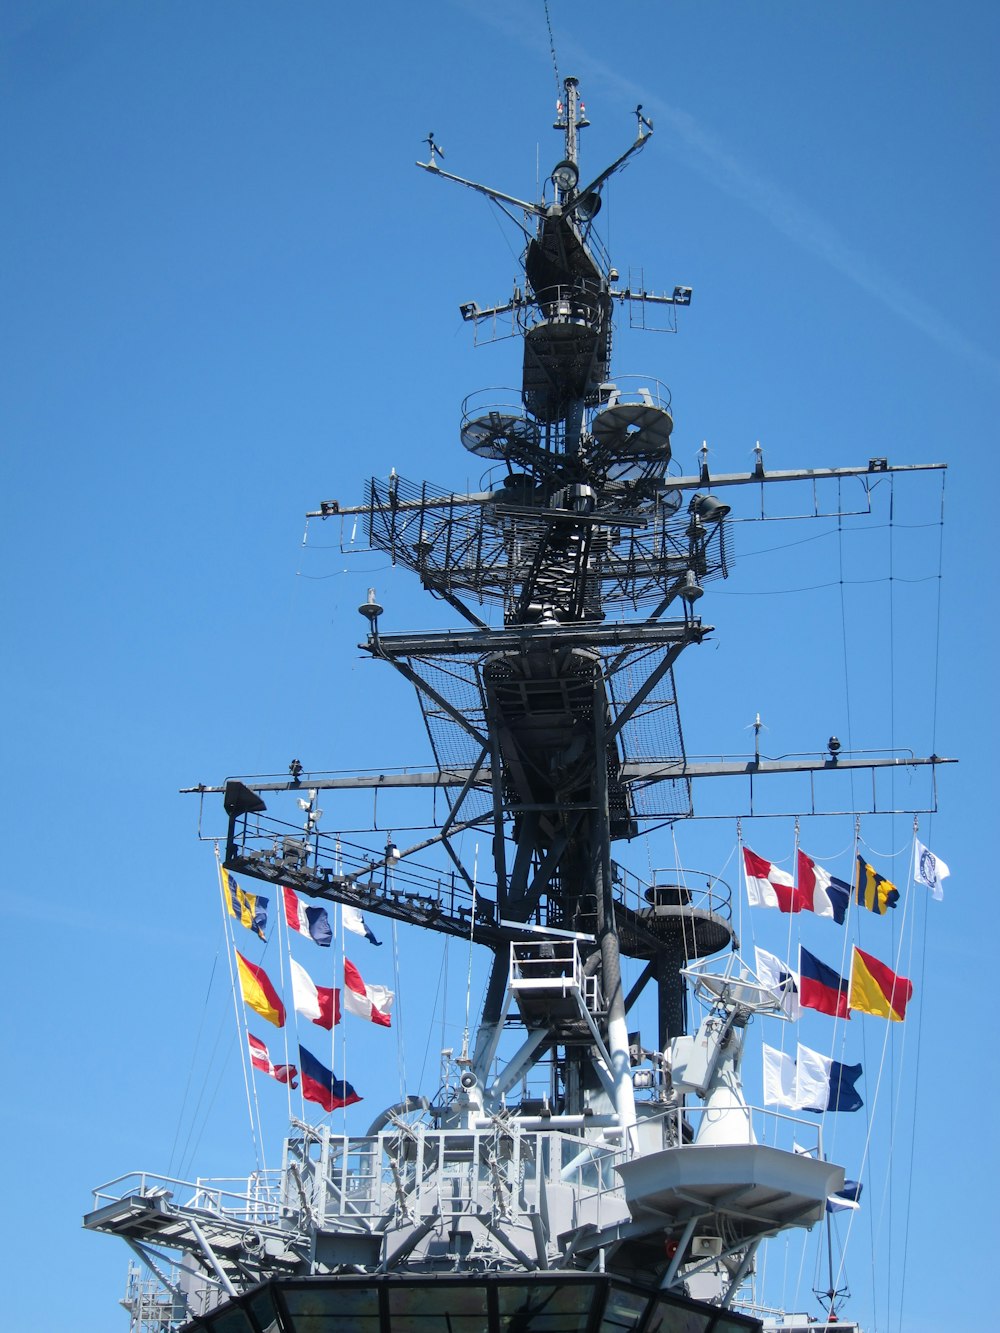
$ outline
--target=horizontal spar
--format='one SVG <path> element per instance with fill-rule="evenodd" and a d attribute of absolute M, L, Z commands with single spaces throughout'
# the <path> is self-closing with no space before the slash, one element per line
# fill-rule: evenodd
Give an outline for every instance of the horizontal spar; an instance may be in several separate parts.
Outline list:
<path fill-rule="evenodd" d="M 956 759 L 933 755 L 928 757 L 828 758 L 777 760 L 724 760 L 712 762 L 625 762 L 618 773 L 622 782 L 681 780 L 734 776 L 753 776 L 769 774 L 807 773 L 884 768 L 905 768 L 956 763 Z M 429 788 L 462 786 L 469 780 L 473 770 L 466 768 L 409 773 L 364 773 L 271 782 L 240 779 L 253 792 L 391 788 Z M 202 785 L 181 789 L 181 794 L 223 794 L 224 786 Z M 485 766 L 476 773 L 476 781 L 485 786 L 491 783 L 491 770 Z"/>
<path fill-rule="evenodd" d="M 378 636 L 379 649 L 383 655 L 402 656 L 434 656 L 525 651 L 547 645 L 556 648 L 604 649 L 682 645 L 699 641 L 715 629 L 695 618 L 690 620 L 661 622 L 649 621 L 607 626 L 576 624 L 530 625 L 471 631 L 464 629 L 408 634 L 383 634 Z M 368 644 L 358 644 L 359 648 L 369 649 L 374 640 L 373 635 Z"/>
<path fill-rule="evenodd" d="M 761 469 L 753 472 L 673 477 L 666 478 L 664 490 L 691 490 L 758 483 L 835 480 L 841 478 L 871 475 L 877 478 L 888 473 L 944 470 L 948 465 L 940 463 L 891 465 L 880 459 L 871 459 L 867 465 L 841 468 L 780 470 L 768 472 Z M 398 500 L 393 503 L 342 506 L 335 500 L 322 502 L 320 510 L 307 511 L 306 518 L 324 518 L 368 514 L 374 509 L 395 511 L 448 509 L 453 507 L 482 505 L 497 502 L 497 492 L 472 493 Z"/>

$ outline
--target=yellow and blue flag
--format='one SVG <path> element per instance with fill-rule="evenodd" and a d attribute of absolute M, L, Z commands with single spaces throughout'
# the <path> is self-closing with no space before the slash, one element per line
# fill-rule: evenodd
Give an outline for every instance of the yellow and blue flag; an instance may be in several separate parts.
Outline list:
<path fill-rule="evenodd" d="M 260 939 L 266 942 L 265 932 L 267 921 L 268 898 L 244 891 L 223 867 L 221 870 L 225 901 L 229 914 L 238 920 L 245 927 L 254 931 Z"/>
<path fill-rule="evenodd" d="M 859 854 L 857 858 L 857 868 L 854 889 L 854 897 L 859 905 L 878 914 L 885 914 L 888 909 L 896 907 L 899 897 L 899 893 L 894 884 L 875 871 Z"/>

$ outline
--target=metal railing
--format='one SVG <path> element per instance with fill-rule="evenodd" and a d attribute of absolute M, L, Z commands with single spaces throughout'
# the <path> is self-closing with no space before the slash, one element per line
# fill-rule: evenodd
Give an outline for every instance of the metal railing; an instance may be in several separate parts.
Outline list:
<path fill-rule="evenodd" d="M 436 1129 L 423 1125 L 385 1130 L 366 1139 L 323 1134 L 321 1158 L 299 1160 L 297 1169 L 315 1226 L 371 1231 L 381 1227 L 387 1217 L 413 1221 L 437 1215 L 450 1220 L 465 1215 L 484 1215 L 514 1223 L 545 1207 L 546 1189 L 568 1185 L 576 1195 L 575 1210 L 593 1223 L 623 1215 L 624 1191 L 614 1172 L 618 1150 L 599 1141 L 556 1130 L 522 1130 L 509 1118 L 499 1118 L 487 1129 Z M 291 1191 L 285 1205 L 291 1207 Z"/>
<path fill-rule="evenodd" d="M 572 284 L 549 286 L 536 293 L 533 303 L 520 306 L 516 312 L 519 328 L 526 333 L 544 323 L 571 323 L 595 329 L 600 323 L 602 312 L 602 298 L 600 286 L 581 279 Z"/>
<path fill-rule="evenodd" d="M 615 900 L 630 910 L 642 913 L 658 906 L 684 907 L 713 914 L 727 921 L 732 918 L 732 889 L 727 882 L 709 872 L 676 866 L 655 869 L 650 883 L 617 863 L 613 863 L 612 872 Z"/>
<path fill-rule="evenodd" d="M 601 401 L 590 413 L 591 420 L 607 407 L 622 404 L 637 404 L 653 406 L 665 411 L 672 411 L 672 395 L 670 389 L 661 381 L 654 377 L 637 374 L 615 375 L 614 381 L 602 386 L 600 390 Z"/>
<path fill-rule="evenodd" d="M 134 1197 L 149 1201 L 159 1198 L 179 1207 L 209 1213 L 243 1225 L 277 1225 L 281 1214 L 282 1173 L 277 1170 L 256 1173 L 247 1179 L 185 1181 L 156 1173 L 140 1172 L 126 1173 L 93 1189 L 95 1210 Z"/>

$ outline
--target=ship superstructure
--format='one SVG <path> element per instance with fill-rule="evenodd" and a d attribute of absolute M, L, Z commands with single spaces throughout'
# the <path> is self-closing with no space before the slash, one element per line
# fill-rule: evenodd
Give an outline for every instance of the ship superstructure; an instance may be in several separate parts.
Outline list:
<path fill-rule="evenodd" d="M 473 394 L 462 407 L 461 444 L 491 468 L 488 489 L 460 494 L 395 475 L 371 482 L 363 505 L 320 504 L 317 517 L 362 514 L 368 540 L 456 613 L 457 628 L 389 633 L 374 588 L 362 604 L 368 654 L 414 684 L 435 760 L 432 771 L 323 777 L 293 770 L 287 780 L 229 780 L 224 787 L 227 871 L 477 944 L 492 956 L 485 1002 L 474 1037 L 447 1064 L 441 1092 L 390 1106 L 361 1137 L 294 1121 L 278 1178 L 254 1178 L 241 1193 L 143 1175 L 101 1187 L 86 1226 L 123 1236 L 159 1282 L 159 1312 L 135 1326 L 234 1329 L 734 1329 L 756 1325 L 733 1308 L 764 1238 L 819 1221 L 844 1172 L 825 1159 L 816 1126 L 755 1111 L 744 1102 L 739 1071 L 748 1024 L 758 1014 L 780 1014 L 782 1000 L 739 960 L 728 885 L 679 870 L 642 881 L 615 854 L 651 822 L 675 822 L 693 813 L 693 784 L 708 776 L 823 775 L 943 762 L 937 758 L 851 756 L 838 748 L 789 761 L 687 761 L 673 673 L 682 653 L 712 633 L 698 614 L 706 585 L 730 570 L 729 494 L 739 486 L 877 476 L 895 470 L 884 460 L 819 471 L 742 474 L 683 476 L 671 461 L 672 397 L 663 384 L 612 369 L 614 317 L 623 308 L 672 314 L 692 300 L 687 286 L 660 295 L 622 283 L 594 230 L 605 182 L 646 144 L 652 129 L 639 107 L 634 144 L 589 182 L 580 173 L 579 133 L 586 123 L 576 80 L 567 78 L 557 120 L 564 151 L 537 203 L 446 173 L 432 135 L 425 171 L 476 190 L 525 220 L 524 270 L 508 302 L 462 306 L 463 318 L 487 335 L 503 320 L 522 338 L 520 389 Z M 360 845 L 277 816 L 270 806 L 309 791 L 367 788 L 442 792 L 448 804 L 437 834 L 411 847 Z M 472 827 L 492 834 L 492 874 L 474 873 L 461 854 L 460 833 Z M 656 993 L 656 1046 L 644 1050 L 628 1015 L 648 986 Z M 641 961 L 639 980 L 626 992 L 621 957 Z M 164 1266 L 163 1250 L 183 1256 L 177 1275 Z M 136 1275 L 145 1311 L 154 1300 Z"/>

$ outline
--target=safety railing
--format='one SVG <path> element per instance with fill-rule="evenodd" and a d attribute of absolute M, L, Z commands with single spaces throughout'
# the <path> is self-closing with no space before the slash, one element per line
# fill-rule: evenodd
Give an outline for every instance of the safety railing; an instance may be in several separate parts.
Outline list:
<path fill-rule="evenodd" d="M 423 1125 L 360 1139 L 330 1135 L 324 1143 L 320 1159 L 298 1163 L 305 1191 L 312 1201 L 313 1222 L 322 1228 L 375 1229 L 389 1215 L 416 1221 L 436 1214 L 449 1219 L 474 1214 L 515 1221 L 545 1207 L 546 1191 L 567 1186 L 574 1192 L 574 1208 L 592 1222 L 622 1215 L 624 1191 L 614 1172 L 618 1150 L 597 1140 L 556 1130 L 522 1130 L 514 1123 L 499 1120 L 488 1129 L 437 1130 Z"/>
<path fill-rule="evenodd" d="M 615 900 L 633 912 L 648 912 L 651 907 L 685 907 L 715 915 L 728 921 L 732 914 L 732 889 L 728 883 L 707 871 L 674 866 L 654 869 L 651 883 L 616 863 L 612 867 Z"/>
<path fill-rule="evenodd" d="M 93 1189 L 95 1210 L 130 1198 L 152 1201 L 162 1199 L 183 1208 L 207 1212 L 237 1223 L 248 1225 L 272 1225 L 278 1222 L 281 1210 L 281 1171 L 259 1172 L 249 1178 L 187 1181 L 155 1173 L 139 1172 L 126 1173 Z"/>

